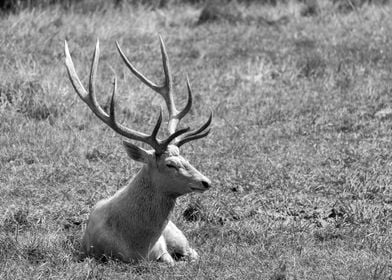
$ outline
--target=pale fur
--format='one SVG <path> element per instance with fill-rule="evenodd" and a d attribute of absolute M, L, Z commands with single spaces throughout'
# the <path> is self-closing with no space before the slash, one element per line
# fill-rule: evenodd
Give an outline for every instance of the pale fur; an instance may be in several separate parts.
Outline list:
<path fill-rule="evenodd" d="M 177 197 L 192 192 L 202 192 L 210 188 L 210 181 L 183 158 L 179 153 L 179 147 L 188 142 L 208 136 L 212 119 L 212 111 L 208 120 L 196 130 L 188 128 L 176 130 L 178 123 L 190 111 L 192 104 L 192 92 L 188 78 L 187 80 L 188 100 L 186 106 L 180 111 L 176 109 L 172 93 L 172 78 L 165 46 L 160 36 L 160 45 L 165 78 L 164 84 L 159 86 L 144 77 L 129 61 L 117 43 L 117 48 L 128 69 L 140 80 L 163 97 L 169 113 L 168 130 L 170 135 L 165 139 L 158 139 L 157 135 L 162 121 L 162 109 L 151 134 L 140 133 L 116 123 L 114 109 L 115 105 L 114 98 L 116 90 L 116 78 L 114 80 L 109 112 L 105 112 L 96 99 L 95 88 L 99 57 L 99 42 L 97 41 L 92 63 L 88 91 L 83 86 L 77 74 L 66 41 L 64 45 L 66 67 L 72 84 L 79 97 L 84 101 L 97 117 L 119 134 L 130 140 L 134 140 L 145 143 L 155 150 L 147 151 L 129 142 L 124 142 L 127 153 L 133 160 L 141 162 L 145 165 L 132 180 L 128 186 L 120 190 L 110 198 L 99 201 L 92 211 L 87 226 L 82 242 L 82 248 L 85 254 L 100 258 L 105 256 L 119 259 L 128 262 L 137 261 L 142 259 L 153 260 L 161 260 L 172 265 L 174 261 L 171 255 L 178 254 L 195 259 L 199 256 L 190 246 L 183 233 L 169 220 L 169 216 L 175 204 Z"/>
<path fill-rule="evenodd" d="M 192 259 L 197 259 L 198 255 L 190 246 L 183 233 L 169 220 L 169 216 L 174 206 L 178 196 L 195 191 L 202 192 L 209 187 L 210 181 L 179 155 L 178 147 L 170 145 L 164 154 L 157 157 L 153 151 L 148 152 L 127 143 L 126 146 L 128 154 L 134 159 L 146 163 L 127 186 L 118 191 L 110 198 L 99 201 L 92 211 L 82 242 L 82 248 L 87 255 L 98 257 L 106 256 L 119 259 L 126 262 L 138 261 L 142 259 L 151 260 L 160 260 L 170 264 L 174 263 L 172 255 L 177 254 L 186 256 Z M 166 166 L 175 164 L 177 169 Z"/>

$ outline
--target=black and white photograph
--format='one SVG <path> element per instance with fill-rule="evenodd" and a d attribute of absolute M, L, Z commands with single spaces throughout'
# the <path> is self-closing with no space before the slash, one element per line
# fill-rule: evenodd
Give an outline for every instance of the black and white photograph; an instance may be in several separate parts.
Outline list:
<path fill-rule="evenodd" d="M 23 279 L 116 279 L 325 280 L 392 280 L 392 0 L 0 0 L 0 280 Z"/>

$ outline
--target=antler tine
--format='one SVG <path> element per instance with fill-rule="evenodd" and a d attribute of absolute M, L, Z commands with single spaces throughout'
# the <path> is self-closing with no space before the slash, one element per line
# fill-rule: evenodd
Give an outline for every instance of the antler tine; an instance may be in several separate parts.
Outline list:
<path fill-rule="evenodd" d="M 188 75 L 187 74 L 186 79 L 188 95 L 188 100 L 186 105 L 182 111 L 178 114 L 178 118 L 181 119 L 189 112 L 192 106 L 193 101 L 191 85 L 190 84 Z"/>
<path fill-rule="evenodd" d="M 109 117 L 98 104 L 95 97 L 95 89 L 94 85 L 96 76 L 97 67 L 99 59 L 99 40 L 97 40 L 92 62 L 89 83 L 89 92 L 86 91 L 79 78 L 76 72 L 69 50 L 68 45 L 66 40 L 64 45 L 65 51 L 65 62 L 69 77 L 74 88 L 78 95 L 102 121 L 107 122 Z"/>
<path fill-rule="evenodd" d="M 115 121 L 115 109 L 114 111 L 115 103 L 114 98 L 116 91 L 117 83 L 116 79 L 114 79 L 112 96 L 111 97 L 109 115 L 107 114 L 97 102 L 95 92 L 95 82 L 99 59 L 99 41 L 97 40 L 91 67 L 89 83 L 89 89 L 88 93 L 83 86 L 77 74 L 71 57 L 69 51 L 67 42 L 65 40 L 65 63 L 72 85 L 79 96 L 88 106 L 97 117 L 119 134 L 127 138 L 146 143 L 153 147 L 158 153 L 162 153 L 166 149 L 156 137 L 162 121 L 162 111 L 161 113 L 151 135 L 148 135 L 128 128 L 120 124 Z"/>
<path fill-rule="evenodd" d="M 87 92 L 84 88 L 79 78 L 76 73 L 74 65 L 70 55 L 68 45 L 66 40 L 64 43 L 65 58 L 65 62 L 68 74 L 70 78 L 70 80 L 75 90 L 81 99 L 84 101 L 87 94 Z"/>
<path fill-rule="evenodd" d="M 119 53 L 124 62 L 131 72 L 141 81 L 149 87 L 155 91 L 159 92 L 161 87 L 157 85 L 144 76 L 144 75 L 137 70 L 129 60 L 122 50 L 117 40 L 116 42 L 116 46 Z"/>
<path fill-rule="evenodd" d="M 201 126 L 201 127 L 190 132 L 186 135 L 184 136 L 186 137 L 198 134 L 202 132 L 207 128 L 208 128 L 212 121 L 213 114 L 211 110 L 210 113 L 208 120 Z"/>
<path fill-rule="evenodd" d="M 178 138 L 175 144 L 179 147 L 188 142 L 191 141 L 205 137 L 209 134 L 210 130 L 211 129 L 209 129 L 203 133 L 202 132 L 209 127 L 212 121 L 213 114 L 211 110 L 208 120 L 202 125 L 202 126 L 197 129 L 191 131 L 185 134 Z"/>
<path fill-rule="evenodd" d="M 166 145 L 169 145 L 169 143 L 179 136 L 183 134 L 184 134 L 190 130 L 190 129 L 188 126 L 187 128 L 181 129 L 177 131 L 172 134 L 165 140 L 162 142 Z"/>
<path fill-rule="evenodd" d="M 208 136 L 209 132 L 210 134 L 211 129 L 209 129 L 203 133 L 194 135 L 191 135 L 181 140 L 176 143 L 176 146 L 179 147 L 188 142 L 202 138 Z"/>
<path fill-rule="evenodd" d="M 170 67 L 169 60 L 164 42 L 161 36 L 159 34 L 160 45 L 162 60 L 163 68 L 165 76 L 165 83 L 161 88 L 162 91 L 161 94 L 164 95 L 166 103 L 168 104 L 168 109 L 176 111 L 174 106 L 174 102 L 171 94 L 172 92 L 172 77 Z"/>
<path fill-rule="evenodd" d="M 159 35 L 161 55 L 162 57 L 162 63 L 165 76 L 165 82 L 160 91 L 159 92 L 164 99 L 167 106 L 169 115 L 168 130 L 170 134 L 174 133 L 178 124 L 178 120 L 176 120 L 176 116 L 178 113 L 173 99 L 172 88 L 172 77 L 170 67 L 169 60 L 164 42 L 161 36 Z"/>

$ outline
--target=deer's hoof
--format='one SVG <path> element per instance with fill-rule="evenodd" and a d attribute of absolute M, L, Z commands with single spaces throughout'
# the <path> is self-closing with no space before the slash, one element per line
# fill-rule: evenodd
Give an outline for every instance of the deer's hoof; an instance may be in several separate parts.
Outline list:
<path fill-rule="evenodd" d="M 169 253 L 165 252 L 167 253 L 165 253 L 162 255 L 161 256 L 159 259 L 159 261 L 160 261 L 171 266 L 175 265 L 174 264 L 174 260 Z"/>
<path fill-rule="evenodd" d="M 199 255 L 198 254 L 194 249 L 190 248 L 189 247 L 188 257 L 191 261 L 195 261 L 199 259 Z"/>

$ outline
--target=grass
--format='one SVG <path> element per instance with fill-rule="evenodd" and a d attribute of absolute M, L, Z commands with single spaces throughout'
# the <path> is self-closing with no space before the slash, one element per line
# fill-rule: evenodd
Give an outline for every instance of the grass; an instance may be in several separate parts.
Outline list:
<path fill-rule="evenodd" d="M 352 279 L 390 279 L 392 275 L 392 160 L 392 124 L 391 41 L 391 5 L 365 5 L 350 13 L 342 13 L 328 2 L 321 0 L 319 14 L 301 17 L 301 4 L 291 2 L 273 7 L 252 5 L 239 7 L 240 15 L 236 20 L 219 20 L 197 25 L 200 8 L 186 5 L 160 10 L 127 6 L 84 14 L 54 8 L 21 12 L 0 18 L 0 279 L 7 279 Z M 67 39 L 78 71 L 86 84 L 92 54 L 96 38 L 100 38 L 101 54 L 98 86 L 100 103 L 105 104 L 109 95 L 112 77 L 116 74 L 119 82 L 117 116 L 131 127 L 144 131 L 150 131 L 162 101 L 132 76 L 121 62 L 113 44 L 116 39 L 142 72 L 156 80 L 162 77 L 157 33 L 165 39 L 173 70 L 177 103 L 184 104 L 186 99 L 185 74 L 189 75 L 195 94 L 194 108 L 184 123 L 195 126 L 206 119 L 209 107 L 214 111 L 213 132 L 205 139 L 184 146 L 182 153 L 212 181 L 214 187 L 207 193 L 191 195 L 179 199 L 172 218 L 183 231 L 201 256 L 200 262 L 180 263 L 173 267 L 147 262 L 132 266 L 114 261 L 103 263 L 91 259 L 79 260 L 79 244 L 90 210 L 98 200 L 109 196 L 126 183 L 140 166 L 128 159 L 121 145 L 121 138 L 97 120 L 80 100 L 70 86 L 63 63 L 63 40 Z M 261 19 L 277 20 L 285 16 L 289 20 L 265 25 Z"/>

